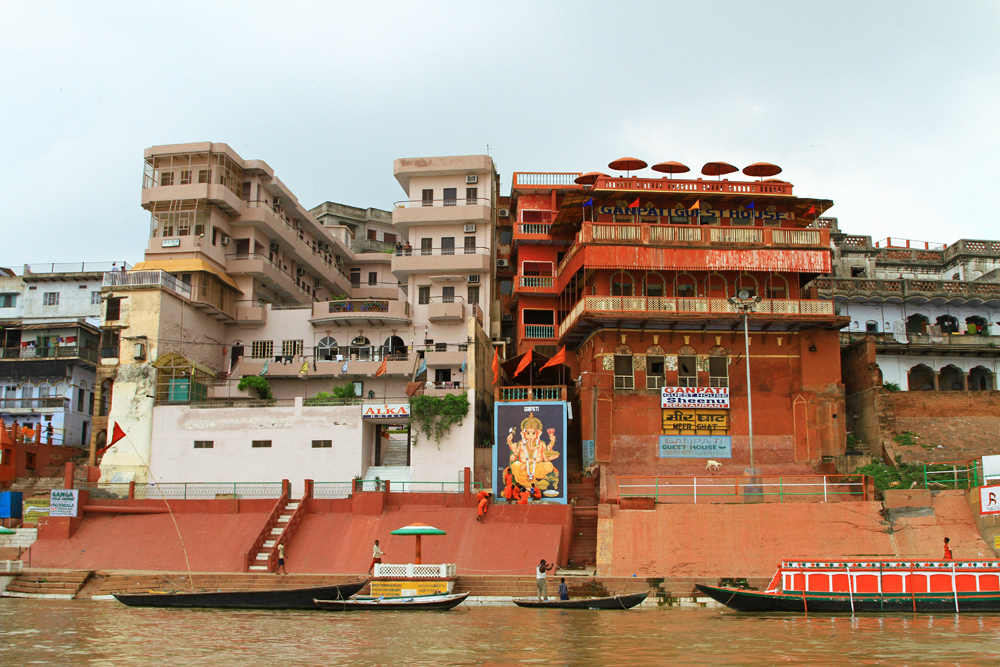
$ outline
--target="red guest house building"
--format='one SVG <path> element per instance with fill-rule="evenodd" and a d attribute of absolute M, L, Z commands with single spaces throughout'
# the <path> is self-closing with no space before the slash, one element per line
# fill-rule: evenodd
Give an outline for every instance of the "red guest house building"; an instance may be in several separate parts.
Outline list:
<path fill-rule="evenodd" d="M 595 461 L 617 474 L 668 474 L 679 465 L 705 465 L 707 459 L 742 468 L 750 463 L 744 320 L 733 296 L 756 301 L 748 318 L 755 465 L 818 464 L 824 456 L 841 455 L 846 450 L 838 332 L 846 323 L 829 300 L 819 300 L 803 287 L 818 275 L 831 272 L 830 231 L 812 226 L 833 202 L 794 196 L 792 184 L 778 179 L 754 180 L 613 177 L 602 174 L 517 172 L 513 175 L 512 198 L 516 354 L 552 355 L 565 346 L 569 391 L 577 408 L 585 465 Z"/>

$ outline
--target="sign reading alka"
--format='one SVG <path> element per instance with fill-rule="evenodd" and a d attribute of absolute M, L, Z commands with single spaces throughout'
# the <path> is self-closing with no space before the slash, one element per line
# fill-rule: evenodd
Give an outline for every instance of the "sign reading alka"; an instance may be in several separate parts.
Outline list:
<path fill-rule="evenodd" d="M 729 411 L 724 409 L 663 409 L 662 414 L 662 435 L 728 435 L 729 423 Z"/>
<path fill-rule="evenodd" d="M 730 409 L 728 387 L 661 387 L 661 405 L 662 409 L 686 408 L 711 408 Z"/>
<path fill-rule="evenodd" d="M 370 405 L 363 406 L 362 418 L 366 419 L 389 418 L 409 418 L 409 404 L 398 404 Z"/>

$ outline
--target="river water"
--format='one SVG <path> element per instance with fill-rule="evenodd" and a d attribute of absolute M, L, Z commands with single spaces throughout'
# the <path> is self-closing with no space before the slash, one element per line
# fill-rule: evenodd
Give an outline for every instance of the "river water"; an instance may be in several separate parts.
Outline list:
<path fill-rule="evenodd" d="M 588 611 L 531 610 L 512 607 L 462 606 L 450 612 L 359 612 L 345 613 L 134 609 L 112 602 L 0 599 L 0 665 L 117 666 L 121 665 L 192 666 L 404 665 L 543 665 L 548 666 L 653 665 L 1000 665 L 1000 615 L 894 615 L 852 616 L 749 615 L 709 608 L 645 608 L 626 611 Z"/>

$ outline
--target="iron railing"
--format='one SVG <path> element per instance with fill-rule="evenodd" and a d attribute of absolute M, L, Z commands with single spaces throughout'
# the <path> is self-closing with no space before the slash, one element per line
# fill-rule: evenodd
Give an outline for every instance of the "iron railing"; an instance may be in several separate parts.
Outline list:
<path fill-rule="evenodd" d="M 134 483 L 134 499 L 164 499 L 168 500 L 191 499 L 212 499 L 229 498 L 246 499 L 259 498 L 263 499 L 278 498 L 282 495 L 282 482 L 236 482 L 232 483 L 212 482 L 190 482 L 186 483 Z M 112 483 L 90 482 L 75 485 L 78 488 L 90 491 L 92 498 L 129 498 L 131 483 Z"/>
<path fill-rule="evenodd" d="M 741 475 L 737 476 L 655 476 L 616 477 L 618 498 L 651 498 L 657 503 L 688 503 L 709 502 L 736 503 L 812 501 L 833 502 L 852 500 L 868 500 L 867 476 L 853 475 L 752 476 Z"/>
<path fill-rule="evenodd" d="M 984 478 L 981 459 L 972 459 L 967 461 L 961 461 L 930 463 L 923 464 L 923 474 L 924 488 L 971 489 L 979 486 L 984 483 Z"/>

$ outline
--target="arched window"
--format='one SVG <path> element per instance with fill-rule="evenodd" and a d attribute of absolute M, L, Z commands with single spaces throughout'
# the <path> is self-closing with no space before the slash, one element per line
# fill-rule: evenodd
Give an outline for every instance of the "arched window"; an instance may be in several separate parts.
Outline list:
<path fill-rule="evenodd" d="M 939 390 L 944 391 L 959 391 L 964 390 L 964 372 L 956 366 L 950 364 L 941 369 L 939 376 Z"/>
<path fill-rule="evenodd" d="M 655 272 L 649 272 L 645 278 L 645 295 L 648 297 L 666 297 L 666 281 L 662 274 Z"/>
<path fill-rule="evenodd" d="M 678 298 L 695 298 L 698 296 L 697 281 L 692 274 L 685 272 L 681 272 L 676 275 L 675 282 L 675 293 Z"/>
<path fill-rule="evenodd" d="M 783 276 L 776 274 L 769 274 L 767 281 L 767 298 L 783 300 L 789 298 L 789 293 L 787 280 Z"/>
<path fill-rule="evenodd" d="M 988 335 L 989 331 L 988 322 L 982 316 L 971 316 L 966 319 L 967 329 L 970 334 Z"/>
<path fill-rule="evenodd" d="M 358 336 L 353 339 L 350 348 L 350 355 L 360 361 L 367 361 L 372 359 L 372 347 L 369 339 L 363 336 Z"/>
<path fill-rule="evenodd" d="M 923 364 L 919 364 L 908 370 L 908 391 L 934 391 L 934 373 L 929 367 Z"/>
<path fill-rule="evenodd" d="M 878 333 L 878 321 L 868 320 L 865 324 L 865 331 L 868 333 Z"/>
<path fill-rule="evenodd" d="M 995 390 L 993 383 L 993 375 L 989 370 L 983 366 L 976 366 L 970 370 L 969 379 L 969 391 L 991 391 Z"/>
<path fill-rule="evenodd" d="M 27 383 L 21 386 L 21 403 L 20 407 L 23 409 L 32 407 L 32 400 L 34 393 L 34 385 Z"/>
<path fill-rule="evenodd" d="M 907 317 L 906 324 L 906 334 L 922 334 L 927 333 L 927 328 L 929 321 L 925 315 L 921 314 L 914 314 Z"/>
<path fill-rule="evenodd" d="M 757 279 L 749 273 L 743 272 L 737 278 L 735 284 L 735 292 L 734 296 L 738 295 L 740 291 L 747 290 L 751 297 L 759 295 L 759 285 Z"/>
<path fill-rule="evenodd" d="M 728 297 L 728 282 L 722 274 L 713 271 L 708 277 L 706 282 L 707 286 L 707 296 L 710 298 L 724 299 Z"/>
<path fill-rule="evenodd" d="M 957 318 L 951 315 L 942 315 L 936 318 L 936 325 L 941 327 L 941 333 L 957 333 L 959 329 L 958 326 L 958 322 Z"/>
<path fill-rule="evenodd" d="M 319 360 L 331 361 L 335 359 L 339 353 L 339 347 L 337 341 L 333 338 L 328 336 L 319 340 L 315 348 L 315 357 Z"/>
<path fill-rule="evenodd" d="M 101 393 L 98 417 L 99 416 L 105 417 L 109 415 L 111 404 L 113 388 L 113 381 L 109 379 L 103 381 L 101 385 Z"/>
<path fill-rule="evenodd" d="M 611 296 L 638 296 L 635 289 L 635 283 L 631 274 L 626 271 L 619 271 L 611 276 Z"/>
<path fill-rule="evenodd" d="M 407 350 L 403 339 L 397 336 L 389 336 L 383 344 L 383 355 L 387 358 L 394 360 L 405 360 L 407 357 Z"/>

